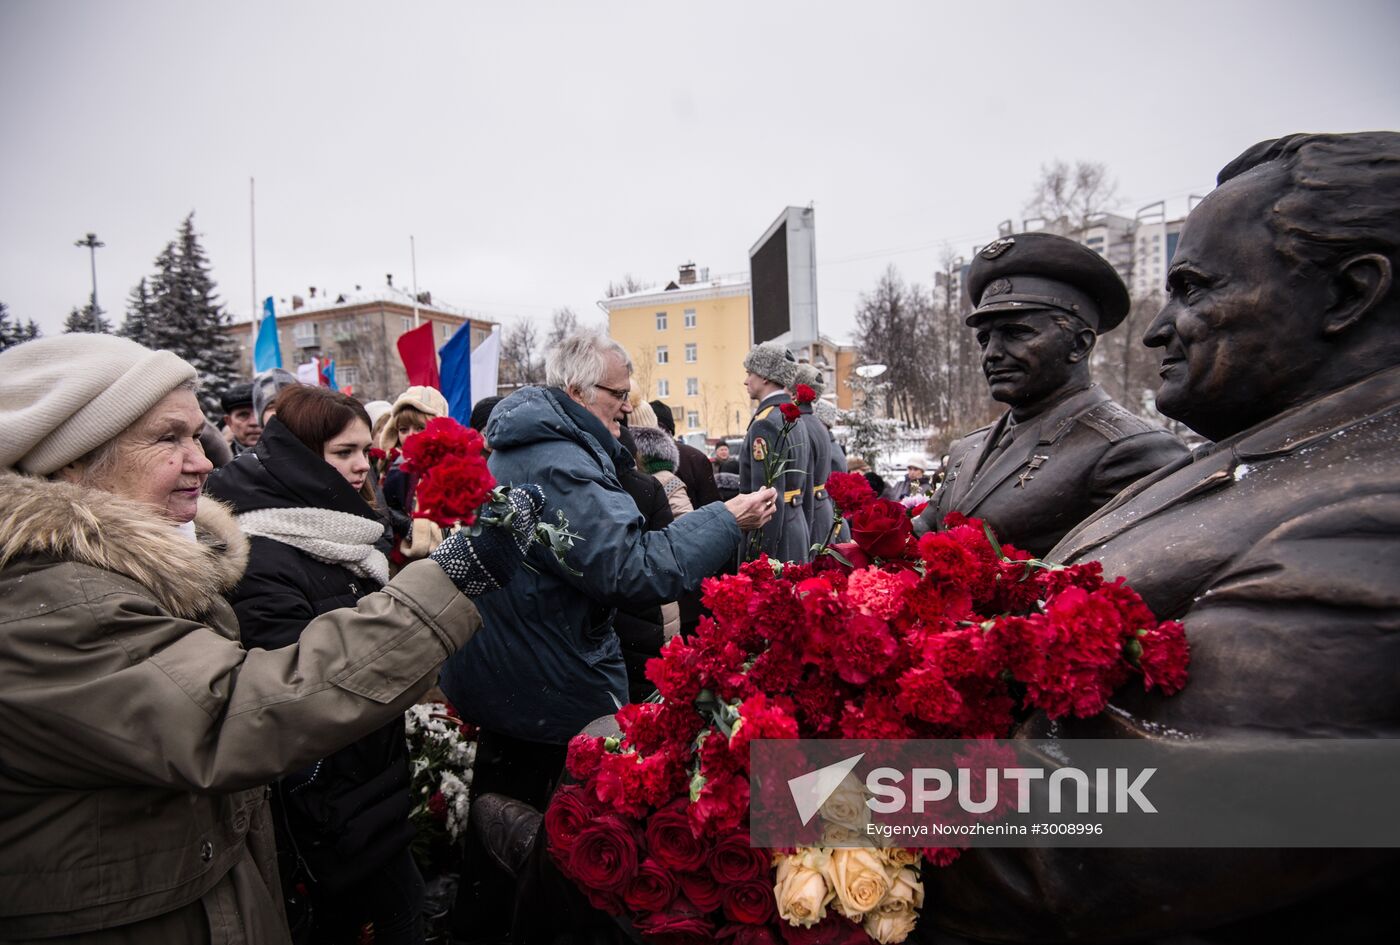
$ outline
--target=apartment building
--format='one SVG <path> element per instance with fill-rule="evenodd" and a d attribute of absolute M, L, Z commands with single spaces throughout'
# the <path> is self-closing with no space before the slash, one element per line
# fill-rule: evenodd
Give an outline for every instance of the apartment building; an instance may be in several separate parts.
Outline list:
<path fill-rule="evenodd" d="M 395 345 L 399 336 L 424 322 L 431 324 L 435 343 L 440 349 L 463 324 L 470 324 L 472 350 L 493 332 L 495 324 L 432 298 L 426 291 L 417 297 L 390 284 L 382 287 L 332 295 L 313 286 L 305 297 L 298 294 L 277 303 L 275 312 L 284 367 L 290 370 L 314 357 L 335 358 L 337 381 L 342 388 L 351 387 L 361 400 L 392 399 L 407 386 L 407 377 Z M 252 353 L 258 323 L 245 320 L 234 322 L 226 329 L 240 347 L 240 370 L 245 377 L 252 375 Z"/>

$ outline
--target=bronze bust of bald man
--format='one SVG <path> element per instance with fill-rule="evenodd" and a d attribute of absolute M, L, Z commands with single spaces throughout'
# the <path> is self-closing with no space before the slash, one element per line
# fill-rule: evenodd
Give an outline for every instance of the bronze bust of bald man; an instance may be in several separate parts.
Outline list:
<path fill-rule="evenodd" d="M 968 287 L 978 306 L 967 319 L 982 350 L 982 363 L 992 397 L 1010 408 L 996 423 L 967 435 L 951 445 L 945 482 L 915 524 L 917 534 L 939 529 L 948 513 L 955 511 L 985 520 L 1002 540 L 1042 557 L 1073 527 L 1138 478 L 1186 454 L 1185 446 L 1163 428 L 1133 415 L 1092 382 L 1089 360 L 1098 336 L 1118 325 L 1130 309 L 1129 293 L 1114 268 L 1094 251 L 1068 238 L 1046 233 L 1025 233 L 999 239 L 981 250 L 969 270 Z"/>
<path fill-rule="evenodd" d="M 1059 563 L 1101 562 L 1107 575 L 1123 574 L 1160 618 L 1183 621 L 1192 650 L 1189 683 L 1176 697 L 1162 698 L 1125 688 L 1100 719 L 1060 726 L 1061 736 L 1169 739 L 1185 754 L 1204 759 L 1228 736 L 1297 746 L 1296 738 L 1400 738 L 1400 281 L 1400 132 L 1292 136 L 1252 147 L 1220 172 L 1217 188 L 1189 215 L 1169 273 L 1167 304 L 1146 331 L 1145 343 L 1162 351 L 1158 408 L 1215 442 L 1134 484 L 1049 553 Z M 1392 901 L 1400 861 L 1395 850 L 1057 850 L 973 850 L 951 868 L 926 872 L 939 923 L 961 935 L 998 941 L 1186 939 L 1193 941 L 1381 941 L 1398 927 Z M 1019 734 L 1044 733 L 1043 718 L 1032 717 Z"/>

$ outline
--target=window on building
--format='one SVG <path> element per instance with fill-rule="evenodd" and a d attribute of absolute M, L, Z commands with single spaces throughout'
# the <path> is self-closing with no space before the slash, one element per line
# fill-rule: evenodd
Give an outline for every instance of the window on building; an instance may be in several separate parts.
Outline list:
<path fill-rule="evenodd" d="M 656 347 L 656 363 L 664 365 L 669 363 L 669 355 L 668 346 L 662 345 Z"/>
<path fill-rule="evenodd" d="M 684 309 L 684 329 L 695 329 L 697 322 L 697 318 L 696 309 Z"/>
<path fill-rule="evenodd" d="M 450 339 L 453 333 L 453 326 L 448 323 L 441 323 L 441 336 L 444 341 Z"/>
<path fill-rule="evenodd" d="M 358 368 L 354 366 L 346 366 L 338 369 L 338 382 L 341 387 L 353 386 L 359 383 Z"/>
<path fill-rule="evenodd" d="M 697 363 L 698 359 L 698 347 L 696 343 L 687 343 L 685 346 L 685 363 Z"/>
<path fill-rule="evenodd" d="M 686 413 L 687 419 L 687 425 L 689 429 L 696 429 L 700 427 L 700 415 L 698 411 L 691 410 Z"/>
<path fill-rule="evenodd" d="M 413 329 L 414 326 L 412 317 L 404 316 L 401 319 L 402 330 L 406 332 Z"/>
<path fill-rule="evenodd" d="M 669 379 L 662 378 L 657 380 L 656 389 L 656 395 L 658 399 L 668 397 L 669 395 Z"/>
<path fill-rule="evenodd" d="M 663 311 L 655 313 L 656 326 L 656 330 L 663 331 L 667 329 L 667 313 Z"/>
<path fill-rule="evenodd" d="M 699 392 L 699 383 L 698 378 L 692 377 L 686 378 L 686 396 L 698 396 Z"/>

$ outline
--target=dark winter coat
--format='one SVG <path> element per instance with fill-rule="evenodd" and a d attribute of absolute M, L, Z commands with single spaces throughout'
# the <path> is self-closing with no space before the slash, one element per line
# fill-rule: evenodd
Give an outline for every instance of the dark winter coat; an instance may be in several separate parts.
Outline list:
<path fill-rule="evenodd" d="M 506 588 L 476 598 L 485 626 L 474 643 L 452 658 L 444 668 L 440 685 L 465 719 L 503 734 L 538 742 L 564 744 L 594 718 L 612 712 L 628 698 L 626 667 L 612 620 L 620 604 L 671 601 L 719 569 L 739 545 L 741 531 L 732 513 L 720 502 L 702 507 L 661 531 L 646 531 L 644 518 L 618 479 L 617 468 L 633 465 L 631 457 L 600 421 L 557 389 L 531 387 L 518 390 L 497 405 L 485 433 L 493 448 L 489 463 L 496 480 L 506 484 L 539 483 L 547 501 L 541 519 L 552 522 L 561 510 L 580 539 L 566 558 L 572 574 L 538 543 L 525 556 L 530 568 L 521 570 Z"/>
<path fill-rule="evenodd" d="M 328 892 L 342 889 L 363 880 L 411 842 L 408 756 L 401 716 L 338 752 L 278 782 L 273 800 L 280 847 L 293 864 L 299 854 L 317 883 Z M 292 546 L 263 536 L 251 536 L 248 571 L 228 596 L 237 616 L 243 645 L 271 650 L 296 643 L 309 621 L 320 614 L 355 605 L 359 599 L 381 587 L 374 579 L 357 575 L 342 565 L 318 560 Z M 257 445 L 211 477 L 206 491 L 232 506 L 236 514 L 265 509 L 321 508 L 380 521 L 376 514 L 335 469 L 309 450 L 273 417 Z"/>
<path fill-rule="evenodd" d="M 656 689 L 645 677 L 645 663 L 658 656 L 665 641 L 665 622 L 661 604 L 627 605 L 619 607 L 614 622 L 627 670 L 630 702 L 640 702 Z M 621 485 L 632 497 L 645 520 L 645 530 L 649 532 L 663 530 L 673 522 L 673 514 L 668 500 L 661 485 L 656 478 L 633 468 L 618 469 Z"/>

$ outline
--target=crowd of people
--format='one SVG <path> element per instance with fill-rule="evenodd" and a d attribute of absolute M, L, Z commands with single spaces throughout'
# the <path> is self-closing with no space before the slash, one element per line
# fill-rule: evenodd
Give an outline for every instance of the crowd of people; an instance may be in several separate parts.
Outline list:
<path fill-rule="evenodd" d="M 223 393 L 221 430 L 199 411 L 195 369 L 175 355 L 107 335 L 73 334 L 21 343 L 0 355 L 0 940 L 15 941 L 328 943 L 425 941 L 424 883 L 413 857 L 403 712 L 434 687 L 479 731 L 470 829 L 450 929 L 455 941 L 546 940 L 578 921 L 578 899 L 558 890 L 537 837 L 540 813 L 560 779 L 568 740 L 597 720 L 651 694 L 644 663 L 701 621 L 700 583 L 759 555 L 799 563 L 850 535 L 825 490 L 831 472 L 865 472 L 878 492 L 910 507 L 917 534 L 941 529 L 951 512 L 984 519 L 1003 540 L 1053 562 L 1101 561 L 1107 574 L 1125 574 L 1160 618 L 1184 621 L 1193 646 L 1192 684 L 1172 701 L 1131 698 L 1112 735 L 1145 739 L 1185 731 L 1203 753 L 1221 730 L 1399 736 L 1399 392 L 1400 134 L 1280 138 L 1252 149 L 1221 172 L 1220 187 L 1190 215 L 1168 278 L 1168 300 L 1143 340 L 1164 351 L 1157 407 L 1209 440 L 1196 450 L 1107 397 L 1089 367 L 1098 337 L 1123 322 L 1130 298 L 1113 266 L 1080 243 L 1047 233 L 1011 234 L 980 250 L 967 275 L 989 396 L 1007 409 L 993 424 L 957 439 L 943 462 L 915 456 L 893 486 L 842 447 L 821 373 L 775 342 L 755 345 L 741 365 L 756 408 L 740 448 L 721 441 L 710 456 L 676 438 L 670 408 L 636 391 L 628 352 L 600 331 L 578 331 L 548 351 L 545 384 L 476 403 L 467 422 L 483 436 L 493 478 L 514 488 L 510 524 L 445 533 L 418 508 L 419 480 L 400 450 L 449 406 L 431 386 L 370 404 L 273 370 Z M 1306 871 L 1275 857 L 1171 851 L 978 850 L 927 879 L 935 924 L 981 941 L 1122 940 L 1287 914 L 1278 926 L 1327 935 L 1309 896 L 1386 867 L 1327 851 Z M 580 536 L 564 560 L 530 538 L 537 523 L 563 517 Z M 1243 874 L 1255 878 L 1233 899 L 1201 892 Z"/>

